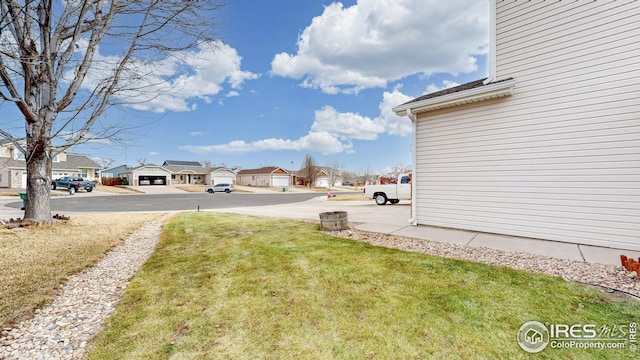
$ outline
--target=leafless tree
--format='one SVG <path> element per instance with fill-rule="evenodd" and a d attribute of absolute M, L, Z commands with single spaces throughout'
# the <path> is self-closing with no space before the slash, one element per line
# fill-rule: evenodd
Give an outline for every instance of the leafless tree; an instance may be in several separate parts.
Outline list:
<path fill-rule="evenodd" d="M 370 165 L 367 165 L 367 166 L 363 172 L 362 173 L 362 186 L 365 186 L 372 183 L 371 180 L 372 171 Z"/>
<path fill-rule="evenodd" d="M 406 174 L 411 173 L 412 169 L 413 168 L 409 165 L 403 164 L 397 164 L 393 166 L 384 170 L 379 173 L 380 176 L 389 178 L 393 179 L 397 179 L 400 174 Z"/>
<path fill-rule="evenodd" d="M 0 0 L 0 107 L 15 106 L 24 119 L 24 133 L 1 124 L 0 135 L 13 143 L 16 149 L 25 155 L 27 170 L 27 201 L 25 220 L 46 221 L 51 218 L 50 203 L 50 189 L 52 158 L 61 152 L 78 143 L 115 136 L 123 124 L 104 124 L 108 108 L 127 102 L 131 103 L 150 101 L 159 84 L 152 81 L 150 61 L 169 58 L 173 54 L 208 44 L 215 46 L 214 36 L 215 12 L 223 5 L 216 0 L 198 1 L 174 0 L 86 0 L 80 1 L 26 0 Z"/>
<path fill-rule="evenodd" d="M 330 168 L 327 169 L 329 180 L 329 187 L 335 186 L 336 182 L 341 178 L 343 170 L 343 166 L 341 162 L 337 160 L 332 160 Z"/>
<path fill-rule="evenodd" d="M 300 171 L 300 174 L 304 179 L 308 187 L 311 187 L 315 185 L 317 166 L 316 160 L 311 155 L 307 154 L 304 159 L 303 166 Z"/>
<path fill-rule="evenodd" d="M 100 168 L 105 169 L 111 167 L 111 165 L 115 163 L 115 160 L 110 158 L 96 157 L 95 157 L 91 159 L 96 162 L 100 167 Z"/>

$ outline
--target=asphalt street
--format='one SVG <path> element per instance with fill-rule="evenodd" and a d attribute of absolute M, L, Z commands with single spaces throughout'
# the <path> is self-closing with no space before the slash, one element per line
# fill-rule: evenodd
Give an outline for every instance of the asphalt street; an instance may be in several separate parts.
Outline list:
<path fill-rule="evenodd" d="M 172 211 L 218 209 L 241 207 L 264 206 L 302 202 L 319 196 L 321 194 L 315 193 L 265 194 L 232 194 L 218 193 L 214 194 L 200 193 L 170 194 L 148 194 L 117 196 L 110 195 L 100 196 L 85 196 L 83 192 L 72 196 L 67 196 L 51 199 L 51 207 L 53 212 L 71 212 L 75 213 L 88 212 L 164 211 Z M 18 200 L 7 204 L 5 206 L 18 209 L 22 206 L 22 202 Z"/>

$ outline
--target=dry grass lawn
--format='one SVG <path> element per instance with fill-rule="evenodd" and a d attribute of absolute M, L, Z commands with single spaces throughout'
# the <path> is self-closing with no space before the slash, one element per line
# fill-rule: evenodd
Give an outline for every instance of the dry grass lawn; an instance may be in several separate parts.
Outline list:
<path fill-rule="evenodd" d="M 327 199 L 330 201 L 364 201 L 371 200 L 367 198 L 362 194 L 354 194 L 344 195 L 336 192 L 335 197 L 334 197 Z"/>
<path fill-rule="evenodd" d="M 18 321 L 32 315 L 33 311 L 49 301 L 57 288 L 71 275 L 93 265 L 110 249 L 122 243 L 125 238 L 144 223 L 163 215 L 159 213 L 148 214 L 140 213 L 121 213 L 119 214 L 101 214 L 74 216 L 68 223 L 45 227 L 33 227 L 10 229 L 0 228 L 0 303 L 0 327 L 5 327 L 13 322 Z"/>
<path fill-rule="evenodd" d="M 182 190 L 186 192 L 199 192 L 197 193 L 205 192 L 205 187 L 206 189 L 207 185 L 178 185 L 174 187 L 181 190 Z"/>
<path fill-rule="evenodd" d="M 133 194 L 140 193 L 140 192 L 129 188 L 117 186 L 110 186 L 100 185 L 96 187 L 95 186 L 94 191 L 101 192 L 109 193 L 122 194 Z"/>

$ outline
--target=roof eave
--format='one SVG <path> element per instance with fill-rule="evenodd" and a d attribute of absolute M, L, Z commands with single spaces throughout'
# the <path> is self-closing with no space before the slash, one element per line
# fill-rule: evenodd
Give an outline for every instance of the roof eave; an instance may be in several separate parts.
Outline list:
<path fill-rule="evenodd" d="M 509 80 L 503 81 L 467 90 L 427 99 L 420 101 L 407 103 L 396 107 L 392 109 L 398 116 L 408 116 L 407 111 L 413 114 L 416 114 L 444 108 L 452 107 L 489 100 L 513 95 L 516 82 L 514 78 Z"/>

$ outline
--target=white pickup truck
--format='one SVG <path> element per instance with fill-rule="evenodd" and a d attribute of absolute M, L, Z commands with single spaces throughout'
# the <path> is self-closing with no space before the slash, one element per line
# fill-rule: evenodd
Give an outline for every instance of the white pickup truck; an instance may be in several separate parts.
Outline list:
<path fill-rule="evenodd" d="M 388 202 L 395 204 L 402 200 L 411 200 L 411 176 L 407 174 L 400 174 L 398 177 L 397 184 L 377 185 L 369 185 L 364 188 L 364 195 L 370 199 L 375 199 L 376 205 L 384 205 Z"/>

